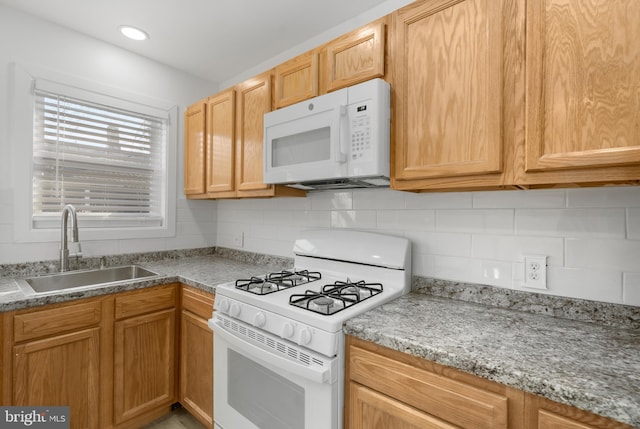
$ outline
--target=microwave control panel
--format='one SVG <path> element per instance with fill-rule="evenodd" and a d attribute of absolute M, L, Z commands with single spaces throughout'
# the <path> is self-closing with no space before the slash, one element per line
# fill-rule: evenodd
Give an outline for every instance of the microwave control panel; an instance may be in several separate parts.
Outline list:
<path fill-rule="evenodd" d="M 371 127 L 371 117 L 366 114 L 367 104 L 355 107 L 356 113 L 351 120 L 351 147 L 350 156 L 353 161 L 366 157 L 367 153 L 371 151 L 372 128 Z"/>

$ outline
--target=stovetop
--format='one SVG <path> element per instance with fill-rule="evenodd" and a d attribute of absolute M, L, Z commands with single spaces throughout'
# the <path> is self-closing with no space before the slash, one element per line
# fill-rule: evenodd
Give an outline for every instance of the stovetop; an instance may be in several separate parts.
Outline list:
<path fill-rule="evenodd" d="M 346 320 L 408 292 L 410 288 L 411 269 L 411 256 L 410 243 L 405 238 L 348 230 L 318 230 L 303 232 L 294 245 L 295 267 L 282 272 L 261 274 L 220 285 L 216 288 L 215 308 L 220 318 L 245 323 L 247 328 L 263 330 L 328 355 L 332 352 Z"/>

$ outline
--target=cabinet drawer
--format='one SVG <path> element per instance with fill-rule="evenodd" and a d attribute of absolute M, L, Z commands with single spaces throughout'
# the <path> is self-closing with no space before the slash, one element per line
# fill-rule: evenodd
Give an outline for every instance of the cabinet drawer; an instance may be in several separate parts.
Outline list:
<path fill-rule="evenodd" d="M 350 379 L 364 385 L 447 422 L 462 428 L 475 429 L 485 429 L 507 428 L 508 416 L 508 401 L 507 397 L 472 386 L 371 352 L 355 346 L 350 346 Z"/>
<path fill-rule="evenodd" d="M 16 314 L 14 317 L 14 341 L 19 342 L 54 334 L 58 334 L 96 325 L 100 323 L 101 315 L 101 306 L 100 301 L 95 301 L 70 304 L 22 314 Z"/>
<path fill-rule="evenodd" d="M 175 284 L 171 286 L 145 290 L 133 293 L 129 295 L 116 297 L 115 302 L 115 315 L 116 319 L 120 319 L 134 316 L 154 311 L 170 308 L 176 306 L 176 289 Z"/>
<path fill-rule="evenodd" d="M 183 286 L 182 291 L 182 308 L 191 312 L 203 318 L 208 319 L 212 317 L 214 298 L 213 294 Z"/>

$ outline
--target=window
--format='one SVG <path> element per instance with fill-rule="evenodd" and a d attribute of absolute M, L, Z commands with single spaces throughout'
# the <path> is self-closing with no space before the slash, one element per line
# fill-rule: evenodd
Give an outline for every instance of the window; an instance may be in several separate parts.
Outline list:
<path fill-rule="evenodd" d="M 65 204 L 73 204 L 77 211 L 82 239 L 165 237 L 175 234 L 175 163 L 177 106 L 157 107 L 145 99 L 141 101 L 135 100 L 138 96 L 98 87 L 94 84 L 80 85 L 76 82 L 66 83 L 28 74 L 21 75 L 22 69 L 16 68 L 14 102 L 17 106 L 16 112 L 29 112 L 30 118 L 16 121 L 22 124 L 12 138 L 29 143 L 20 145 L 17 155 L 31 165 L 27 172 L 18 172 L 18 183 L 24 184 L 28 195 L 16 202 L 16 213 L 30 214 L 17 236 L 20 241 L 50 241 L 59 239 L 59 235 L 42 238 L 53 231 L 59 232 L 61 211 Z"/>
<path fill-rule="evenodd" d="M 129 226 L 139 224 L 159 226 L 162 222 L 161 203 L 162 156 L 166 133 L 167 119 L 160 118 L 94 103 L 36 89 L 35 99 L 33 153 L 33 216 L 36 229 L 41 223 L 46 224 L 46 219 L 53 215 L 57 218 L 65 204 L 73 204 L 79 215 L 85 215 L 85 226 L 112 224 L 116 223 Z"/>

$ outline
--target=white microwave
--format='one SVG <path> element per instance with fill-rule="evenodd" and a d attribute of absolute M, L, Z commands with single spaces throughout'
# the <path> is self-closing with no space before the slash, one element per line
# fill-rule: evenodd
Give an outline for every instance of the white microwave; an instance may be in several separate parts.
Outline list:
<path fill-rule="evenodd" d="M 390 85 L 382 79 L 374 79 L 264 114 L 264 182 L 270 184 L 285 184 L 292 187 L 308 190 L 389 186 L 390 151 Z"/>

